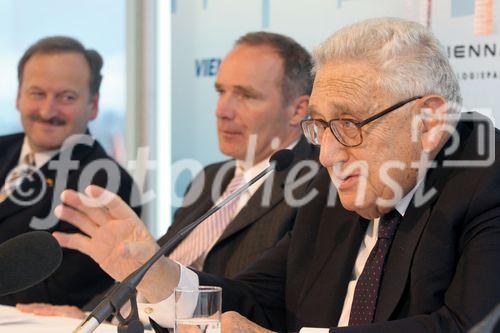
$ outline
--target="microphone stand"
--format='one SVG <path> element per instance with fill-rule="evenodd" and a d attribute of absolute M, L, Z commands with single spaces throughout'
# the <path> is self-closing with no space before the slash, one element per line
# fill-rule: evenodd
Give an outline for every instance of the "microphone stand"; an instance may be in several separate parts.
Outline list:
<path fill-rule="evenodd" d="M 174 248 L 195 228 L 207 218 L 216 212 L 225 205 L 234 199 L 267 174 L 275 169 L 276 161 L 271 161 L 269 166 L 250 181 L 232 193 L 221 202 L 215 205 L 205 213 L 193 222 L 183 228 L 157 251 L 149 260 L 121 282 L 115 285 L 101 302 L 97 306 L 92 312 L 72 333 L 88 333 L 92 332 L 104 321 L 110 316 L 114 314 L 119 322 L 118 333 L 144 333 L 144 328 L 139 319 L 136 297 L 136 288 L 151 266 L 165 254 Z M 128 300 L 131 304 L 131 313 L 125 318 L 120 314 L 120 310 Z"/>
<path fill-rule="evenodd" d="M 498 303 L 494 309 L 482 320 L 469 330 L 469 333 L 494 333 L 495 326 L 496 326 L 499 321 L 500 317 L 500 303 Z"/>

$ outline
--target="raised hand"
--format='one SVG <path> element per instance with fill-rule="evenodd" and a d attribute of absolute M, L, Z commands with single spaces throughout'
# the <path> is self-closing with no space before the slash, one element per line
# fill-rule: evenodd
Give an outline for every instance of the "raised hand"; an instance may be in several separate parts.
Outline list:
<path fill-rule="evenodd" d="M 79 251 L 86 254 L 99 264 L 101 268 L 116 280 L 121 281 L 151 257 L 159 248 L 154 239 L 140 219 L 131 208 L 116 195 L 93 184 L 86 188 L 84 195 L 73 190 L 65 190 L 61 196 L 62 204 L 56 207 L 55 214 L 59 219 L 66 221 L 80 229 L 85 235 L 77 233 L 71 234 L 57 232 L 53 234 L 61 246 Z M 172 289 L 177 285 L 179 276 L 179 268 L 177 264 L 163 257 L 155 264 L 144 278 L 138 289 L 150 302 L 160 301 L 170 294 Z"/>

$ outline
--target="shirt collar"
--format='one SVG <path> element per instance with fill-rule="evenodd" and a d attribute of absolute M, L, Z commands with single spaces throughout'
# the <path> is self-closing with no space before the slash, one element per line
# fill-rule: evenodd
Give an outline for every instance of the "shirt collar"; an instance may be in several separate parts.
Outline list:
<path fill-rule="evenodd" d="M 421 184 L 425 178 L 426 177 L 422 177 L 412 189 L 412 190 L 407 193 L 396 205 L 395 208 L 402 217 L 404 216 L 411 201 L 416 191 Z"/>
<path fill-rule="evenodd" d="M 54 149 L 56 150 L 51 150 L 35 153 L 34 152 L 35 167 L 38 168 L 42 167 L 45 164 L 50 160 L 58 153 L 59 153 L 59 149 Z M 18 162 L 18 164 L 22 164 L 28 154 L 32 153 L 32 150 L 29 144 L 27 137 L 25 135 L 23 142 L 20 155 Z"/>

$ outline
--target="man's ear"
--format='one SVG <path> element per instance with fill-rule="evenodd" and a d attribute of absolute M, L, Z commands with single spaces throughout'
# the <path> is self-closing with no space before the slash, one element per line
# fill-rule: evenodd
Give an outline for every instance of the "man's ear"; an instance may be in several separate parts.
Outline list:
<path fill-rule="evenodd" d="M 91 114 L 89 120 L 94 120 L 97 116 L 98 113 L 99 99 L 100 96 L 98 92 L 91 97 L 91 102 L 90 100 L 91 106 Z"/>
<path fill-rule="evenodd" d="M 20 96 L 21 92 L 20 90 L 21 88 L 19 87 L 17 92 L 16 99 L 16 108 L 20 113 L 19 103 L 20 105 Z"/>
<path fill-rule="evenodd" d="M 448 126 L 448 106 L 445 99 L 441 96 L 437 95 L 430 95 L 422 98 L 420 102 L 420 112 L 419 114 L 421 118 L 421 142 L 424 152 L 429 153 L 439 149 L 448 131 L 447 124 Z"/>
<path fill-rule="evenodd" d="M 308 112 L 309 96 L 307 95 L 301 95 L 294 100 L 290 106 L 291 108 L 292 115 L 290 119 L 290 125 L 294 127 L 299 126 L 300 126 L 300 122 L 307 116 Z"/>

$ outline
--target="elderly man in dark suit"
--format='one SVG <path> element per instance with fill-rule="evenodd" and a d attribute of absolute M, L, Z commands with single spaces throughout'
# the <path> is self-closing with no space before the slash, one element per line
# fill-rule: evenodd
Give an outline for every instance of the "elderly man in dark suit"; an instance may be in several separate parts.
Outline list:
<path fill-rule="evenodd" d="M 268 332 L 272 331 L 333 332 L 464 332 L 486 315 L 500 299 L 500 263 L 500 157 L 495 147 L 500 141 L 500 134 L 487 119 L 477 114 L 460 113 L 461 97 L 457 80 L 440 43 L 427 29 L 417 23 L 394 18 L 379 18 L 361 22 L 340 30 L 315 50 L 315 79 L 309 107 L 311 118 L 303 122 L 302 128 L 307 138 L 320 147 L 320 162 L 326 169 L 311 185 L 317 196 L 299 210 L 294 230 L 243 273 L 232 279 L 192 271 L 166 258 L 161 258 L 148 273 L 138 288 L 150 302 L 153 310 L 173 303 L 172 289 L 176 286 L 218 285 L 223 287 L 223 305 L 222 332 Z M 94 213 L 84 206 L 75 192 L 68 191 L 62 196 L 68 205 L 57 210 L 58 216 L 70 218 L 76 208 L 84 212 L 85 226 L 92 227 L 93 233 L 86 238 L 56 234 L 61 245 L 82 251 L 98 261 L 102 260 L 93 248 L 100 234 L 113 227 L 112 219 L 131 219 L 129 233 L 141 234 L 145 227 L 119 198 L 100 210 L 100 216 L 107 216 L 109 223 L 95 220 Z M 121 266 L 136 267 L 157 248 L 149 238 L 124 238 L 108 244 L 99 250 L 112 253 L 114 263 L 103 267 L 112 275 L 122 277 L 128 274 Z M 151 317 L 163 326 L 172 325 L 172 311 L 150 311 Z M 115 250 L 120 244 L 132 249 L 126 256 Z M 88 191 L 92 197 L 104 190 L 93 187 Z M 330 191 L 330 181 L 338 191 Z"/>
<path fill-rule="evenodd" d="M 100 144 L 88 135 L 87 124 L 97 116 L 101 75 L 102 59 L 96 51 L 86 49 L 75 39 L 64 37 L 50 37 L 38 41 L 25 52 L 18 65 L 19 86 L 16 104 L 21 116 L 24 133 L 0 137 L 0 150 L 2 154 L 2 163 L 0 167 L 0 244 L 20 234 L 39 229 L 51 232 L 58 231 L 74 233 L 78 229 L 54 216 L 53 210 L 60 202 L 59 196 L 65 188 L 80 189 L 90 183 L 111 188 L 116 185 L 114 189 L 123 200 L 130 202 L 133 188 L 137 191 L 130 176 L 104 151 Z M 95 294 L 108 288 L 113 281 L 97 264 L 77 251 L 64 250 L 62 264 L 54 275 L 41 283 L 26 290 L 5 296 L 0 298 L 0 303 L 12 305 L 18 303 L 45 302 L 82 306 Z M 139 215 L 140 205 L 133 208 Z"/>

